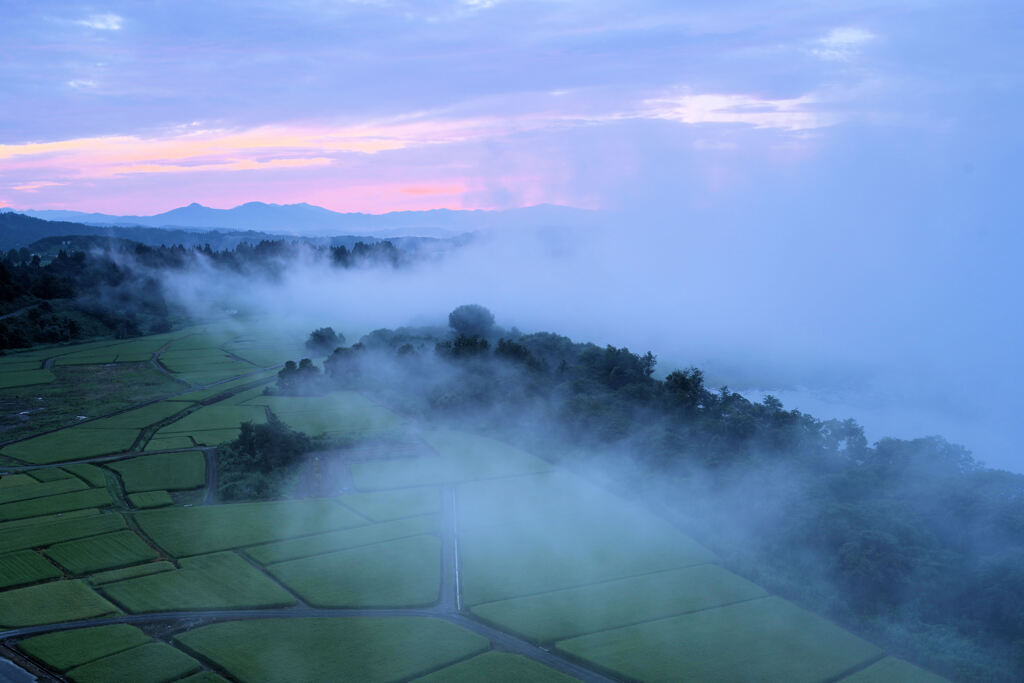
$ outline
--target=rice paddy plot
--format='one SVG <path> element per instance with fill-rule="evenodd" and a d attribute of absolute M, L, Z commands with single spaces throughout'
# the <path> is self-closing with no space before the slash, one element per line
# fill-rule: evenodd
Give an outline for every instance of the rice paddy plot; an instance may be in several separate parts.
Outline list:
<path fill-rule="evenodd" d="M 240 423 L 247 421 L 262 423 L 266 422 L 266 412 L 261 406 L 237 406 L 216 404 L 210 406 L 206 406 L 163 428 L 159 431 L 160 436 L 168 436 L 176 434 L 189 434 L 206 430 L 227 429 L 237 429 Z"/>
<path fill-rule="evenodd" d="M 0 505 L 0 521 L 21 519 L 86 508 L 111 506 L 115 503 L 106 489 L 94 489 L 90 488 L 56 495 Z"/>
<path fill-rule="evenodd" d="M 487 652 L 468 660 L 457 663 L 421 678 L 413 679 L 425 683 L 474 683 L 480 681 L 491 683 L 519 683 L 523 681 L 534 683 L 569 683 L 578 679 L 550 668 L 524 656 L 498 652 Z"/>
<path fill-rule="evenodd" d="M 169 506 L 175 504 L 168 491 L 158 490 L 132 494 L 128 494 L 127 498 L 130 504 L 136 508 L 141 509 L 149 509 Z"/>
<path fill-rule="evenodd" d="M 138 430 L 161 421 L 177 413 L 187 409 L 188 405 L 177 402 L 162 401 L 139 408 L 127 411 L 114 416 L 84 423 L 80 425 L 82 429 L 133 429 Z"/>
<path fill-rule="evenodd" d="M 457 487 L 457 505 L 460 532 L 481 532 L 490 526 L 512 524 L 535 525 L 546 519 L 570 519 L 591 518 L 595 516 L 629 518 L 637 525 L 647 527 L 653 524 L 668 532 L 664 521 L 574 474 L 559 469 L 536 474 L 474 481 L 462 483 Z"/>
<path fill-rule="evenodd" d="M 117 624 L 68 630 L 26 638 L 17 644 L 18 649 L 62 673 L 77 666 L 126 650 L 148 643 L 152 640 L 136 627 L 124 624 Z"/>
<path fill-rule="evenodd" d="M 843 683 L 948 683 L 947 679 L 943 678 L 895 657 L 886 657 L 851 675 L 840 679 Z"/>
<path fill-rule="evenodd" d="M 74 476 L 62 468 L 47 468 L 33 469 L 28 472 L 29 476 L 39 482 L 45 483 L 65 479 L 74 479 Z"/>
<path fill-rule="evenodd" d="M 131 612 L 138 613 L 167 611 L 282 607 L 296 604 L 296 600 L 276 583 L 235 553 L 225 552 L 183 559 L 179 569 L 102 585 L 101 589 L 105 595 Z"/>
<path fill-rule="evenodd" d="M 178 507 L 138 512 L 135 517 L 144 534 L 173 556 L 180 557 L 206 553 L 281 540 L 296 535 L 313 534 L 361 525 L 366 521 L 330 499 L 307 499 L 183 508 Z"/>
<path fill-rule="evenodd" d="M 65 478 L 43 483 L 35 483 L 24 486 L 6 488 L 0 489 L 0 505 L 8 503 L 49 496 L 88 488 L 86 484 L 75 478 Z"/>
<path fill-rule="evenodd" d="M 706 680 L 742 680 L 804 682 L 827 680 L 879 656 L 881 650 L 832 623 L 779 598 L 768 597 L 743 603 L 625 627 L 561 641 L 557 645 L 559 650 L 625 677 L 647 681 Z"/>
<path fill-rule="evenodd" d="M 53 545 L 44 551 L 47 557 L 64 567 L 73 574 L 79 575 L 151 561 L 159 557 L 158 553 L 145 543 L 133 531 L 123 530 L 114 533 L 63 542 Z"/>
<path fill-rule="evenodd" d="M 249 400 L 247 404 L 267 406 L 284 422 L 294 429 L 312 435 L 327 434 L 361 436 L 386 432 L 398 426 L 402 422 L 394 413 L 370 401 L 357 392 L 341 391 L 315 397 L 259 396 Z"/>
<path fill-rule="evenodd" d="M 226 679 L 210 671 L 201 671 L 181 679 L 176 683 L 229 683 Z"/>
<path fill-rule="evenodd" d="M 246 548 L 245 553 L 263 565 L 280 562 L 356 547 L 376 544 L 381 542 L 423 534 L 437 534 L 440 529 L 440 519 L 438 515 L 426 515 L 341 530 L 279 541 L 273 543 Z"/>
<path fill-rule="evenodd" d="M 206 472 L 206 463 L 204 455 L 196 450 L 179 453 L 172 453 L 141 456 L 111 463 L 106 466 L 120 474 L 128 493 L 163 490 L 186 490 L 200 487 L 205 484 Z"/>
<path fill-rule="evenodd" d="M 171 646 L 161 642 L 151 642 L 74 668 L 67 672 L 67 676 L 76 683 L 108 683 L 112 681 L 130 681 L 134 683 L 169 683 L 202 669 L 199 662 Z"/>
<path fill-rule="evenodd" d="M 440 490 L 434 486 L 418 488 L 355 494 L 339 497 L 341 503 L 374 521 L 378 522 L 432 513 L 441 512 L 441 503 Z"/>
<path fill-rule="evenodd" d="M 389 618 L 305 618 L 232 621 L 205 626 L 174 636 L 176 640 L 244 683 L 254 683 L 271 680 L 308 681 L 349 680 L 367 682 L 405 680 L 484 651 L 490 646 L 487 639 L 445 621 L 419 617 L 393 617 Z"/>
<path fill-rule="evenodd" d="M 100 510 L 93 508 L 84 509 L 35 517 L 21 519 L 4 522 L 0 522 L 0 534 L 9 529 L 39 525 L 57 521 L 69 520 L 82 517 L 93 516 L 101 514 Z"/>
<path fill-rule="evenodd" d="M 11 372 L 30 370 L 41 369 L 44 361 L 43 359 L 20 359 L 13 357 L 4 358 L 0 357 L 0 372 L 5 374 Z"/>
<path fill-rule="evenodd" d="M 174 565 L 166 561 L 160 561 L 101 572 L 89 576 L 87 580 L 93 587 L 137 577 L 146 576 L 166 571 L 171 571 L 177 569 Z"/>
<path fill-rule="evenodd" d="M 119 613 L 117 607 L 101 597 L 79 579 L 68 581 L 54 581 L 34 586 L 10 590 L 0 593 L 0 627 L 10 628 L 57 623 L 104 616 Z"/>
<path fill-rule="evenodd" d="M 86 517 L 20 525 L 13 528 L 5 528 L 0 535 L 0 553 L 29 548 L 41 547 L 68 540 L 92 536 L 125 528 L 124 518 L 118 514 L 98 514 Z"/>
<path fill-rule="evenodd" d="M 46 580 L 63 577 L 62 572 L 31 549 L 0 555 L 0 589 L 4 589 L 36 583 Z"/>
<path fill-rule="evenodd" d="M 535 642 L 550 642 L 584 634 L 766 596 L 765 590 L 716 565 L 705 564 L 696 566 L 628 578 L 474 606 L 471 612 L 499 628 Z"/>
<path fill-rule="evenodd" d="M 613 515 L 595 515 L 591 517 L 537 520 L 533 523 L 491 527 L 479 532 L 460 534 L 460 556 L 462 560 L 463 595 L 467 604 L 473 605 L 660 571 L 713 562 L 716 558 L 710 551 L 667 525 L 659 526 L 653 520 L 650 528 L 634 526 L 634 520 Z"/>
<path fill-rule="evenodd" d="M 53 382 L 57 379 L 53 372 L 47 369 L 5 369 L 0 374 L 0 389 L 4 389 L 16 387 L 29 386 Z"/>
<path fill-rule="evenodd" d="M 216 396 L 222 393 L 250 384 L 257 382 L 266 383 L 276 376 L 277 370 L 269 370 L 271 371 L 258 372 L 235 379 L 217 384 L 211 387 L 190 392 L 175 397 L 167 400 L 174 401 L 192 401 L 199 402 Z"/>
<path fill-rule="evenodd" d="M 0 476 L 0 492 L 8 488 L 34 484 L 38 483 L 37 480 L 26 474 L 9 474 Z"/>
<path fill-rule="evenodd" d="M 497 477 L 506 477 L 548 471 L 551 466 L 538 458 L 495 440 L 454 432 L 438 432 L 424 438 L 438 451 L 438 457 L 424 457 L 355 463 L 350 466 L 357 489 L 365 491 L 442 484 Z"/>
<path fill-rule="evenodd" d="M 195 442 L 188 436 L 173 436 L 169 437 L 152 438 L 147 444 L 144 450 L 148 452 L 153 451 L 174 450 L 191 448 L 195 446 Z"/>
<path fill-rule="evenodd" d="M 83 429 L 81 424 L 69 428 L 46 434 L 5 446 L 0 453 L 7 456 L 32 464 L 45 464 L 82 459 L 94 456 L 118 453 L 128 451 L 139 435 L 139 429 Z"/>
<path fill-rule="evenodd" d="M 102 469 L 94 465 L 83 463 L 78 464 L 65 465 L 62 469 L 76 476 L 81 480 L 86 482 L 89 486 L 101 488 L 106 486 L 106 475 Z"/>
<path fill-rule="evenodd" d="M 267 571 L 311 605 L 317 607 L 415 607 L 431 605 L 437 601 L 440 587 L 440 539 L 431 535 L 421 535 L 271 565 Z"/>

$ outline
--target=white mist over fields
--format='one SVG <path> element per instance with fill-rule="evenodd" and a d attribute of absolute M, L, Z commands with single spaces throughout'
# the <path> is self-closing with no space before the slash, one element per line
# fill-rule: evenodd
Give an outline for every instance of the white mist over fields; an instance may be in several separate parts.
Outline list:
<path fill-rule="evenodd" d="M 192 307 L 214 304 L 256 313 L 302 336 L 325 324 L 344 332 L 350 344 L 374 328 L 418 324 L 445 324 L 447 313 L 462 303 L 480 303 L 492 309 L 500 325 L 528 332 L 551 331 L 584 341 L 653 351 L 659 358 L 659 375 L 693 364 L 705 370 L 710 387 L 726 384 L 756 400 L 771 392 L 785 404 L 822 418 L 853 418 L 864 425 L 870 441 L 887 436 L 906 438 L 937 434 L 964 445 L 989 466 L 1022 471 L 1014 423 L 1024 406 L 1017 389 L 1023 378 L 1017 352 L 1024 341 L 1016 301 L 1023 288 L 1012 257 L 1022 240 L 999 224 L 1010 217 L 999 205 L 986 205 L 1001 168 L 967 172 L 955 157 L 938 167 L 894 152 L 894 139 L 824 149 L 821 161 L 782 176 L 769 164 L 717 195 L 691 176 L 665 177 L 665 186 L 631 198 L 627 187 L 600 227 L 490 232 L 444 257 L 403 268 L 336 269 L 314 260 L 290 265 L 279 282 L 256 281 L 215 273 L 180 276 L 170 288 Z M 901 144 L 927 146 L 929 138 L 904 139 Z M 873 159 L 875 173 L 863 173 L 864 159 Z"/>

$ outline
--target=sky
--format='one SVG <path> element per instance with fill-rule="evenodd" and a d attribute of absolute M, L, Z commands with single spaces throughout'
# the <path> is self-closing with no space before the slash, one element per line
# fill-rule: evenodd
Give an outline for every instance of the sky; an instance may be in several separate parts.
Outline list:
<path fill-rule="evenodd" d="M 987 119 L 1005 120 L 1021 86 L 1018 2 L 709 2 L 570 0 L 325 0 L 230 2 L 39 2 L 4 2 L 0 87 L 0 203 L 15 208 L 88 210 L 119 214 L 153 214 L 195 201 L 222 209 L 253 200 L 281 203 L 307 202 L 343 211 L 446 208 L 505 208 L 548 202 L 591 208 L 620 208 L 667 196 L 702 205 L 766 180 L 828 172 L 837 152 L 864 128 L 881 137 L 923 136 L 946 147 L 958 169 L 985 165 L 979 158 L 953 159 L 977 135 L 1014 133 L 985 129 Z"/>
<path fill-rule="evenodd" d="M 523 244 L 494 250 L 501 267 L 475 267 L 482 294 L 506 305 L 499 318 L 658 351 L 666 361 L 702 362 L 731 383 L 757 376 L 773 390 L 804 389 L 794 405 L 877 417 L 874 435 L 946 433 L 995 464 L 1024 470 L 1015 426 L 1024 407 L 1020 305 L 1022 110 L 1024 4 L 981 0 L 680 2 L 673 0 L 327 0 L 224 2 L 49 2 L 42 0 L 0 6 L 0 207 L 150 215 L 194 202 L 222 209 L 251 201 L 317 204 L 340 212 L 439 208 L 505 209 L 547 202 L 604 210 L 610 225 L 570 260 L 539 261 Z M 450 272 L 448 294 L 465 292 L 465 272 Z M 854 385 L 860 393 L 852 403 L 834 398 Z"/>

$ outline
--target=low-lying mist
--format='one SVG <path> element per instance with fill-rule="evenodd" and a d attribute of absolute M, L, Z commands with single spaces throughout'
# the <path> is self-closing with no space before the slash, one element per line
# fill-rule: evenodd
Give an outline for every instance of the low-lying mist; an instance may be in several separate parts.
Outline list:
<path fill-rule="evenodd" d="M 702 368 L 713 386 L 727 385 L 756 399 L 770 392 L 788 405 L 825 418 L 854 418 L 864 425 L 870 439 L 938 434 L 966 446 L 990 465 L 1019 471 L 1015 436 L 1008 425 L 1020 405 L 1014 378 L 1013 334 L 988 315 L 990 305 L 973 306 L 966 291 L 951 293 L 949 285 L 933 278 L 940 264 L 905 260 L 898 252 L 860 261 L 847 250 L 840 256 L 823 245 L 811 245 L 798 254 L 783 235 L 752 235 L 722 224 L 713 229 L 682 223 L 653 227 L 642 218 L 610 213 L 602 228 L 488 232 L 444 256 L 415 261 L 403 267 L 333 268 L 327 260 L 310 255 L 281 264 L 277 278 L 255 278 L 210 267 L 197 267 L 164 275 L 168 295 L 193 311 L 215 316 L 231 309 L 263 318 L 276 329 L 293 329 L 297 334 L 330 323 L 352 339 L 379 327 L 442 323 L 448 311 L 466 301 L 480 301 L 497 312 L 503 324 L 526 331 L 552 331 L 582 340 L 656 353 L 661 373 L 692 365 Z"/>

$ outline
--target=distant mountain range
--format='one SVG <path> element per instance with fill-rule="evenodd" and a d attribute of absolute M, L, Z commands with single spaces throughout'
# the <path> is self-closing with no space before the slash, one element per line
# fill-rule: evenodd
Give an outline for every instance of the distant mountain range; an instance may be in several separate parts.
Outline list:
<path fill-rule="evenodd" d="M 424 211 L 400 211 L 381 214 L 341 213 L 305 203 L 280 205 L 260 202 L 251 202 L 229 209 L 215 209 L 195 203 L 151 216 L 125 216 L 57 210 L 18 210 L 22 214 L 50 221 L 66 221 L 97 226 L 167 228 L 198 230 L 266 231 L 291 235 L 316 236 L 359 234 L 381 238 L 400 236 L 433 237 L 444 238 L 480 230 L 511 228 L 570 227 L 590 225 L 598 221 L 599 212 L 563 206 L 546 204 L 500 211 L 439 209 Z"/>
<path fill-rule="evenodd" d="M 0 250 L 27 248 L 36 253 L 53 255 L 62 248 L 83 249 L 98 242 L 95 238 L 103 240 L 126 240 L 150 246 L 169 245 L 181 245 L 187 247 L 209 245 L 215 250 L 232 249 L 243 241 L 254 243 L 264 240 L 297 240 L 320 246 L 344 246 L 351 248 L 357 241 L 372 243 L 386 239 L 400 249 L 419 252 L 443 250 L 465 244 L 472 236 L 468 233 L 448 238 L 420 237 L 387 237 L 364 235 L 325 235 L 307 236 L 247 230 L 181 228 L 154 228 L 129 225 L 91 224 L 66 221 L 50 221 L 6 210 L 0 212 Z"/>

